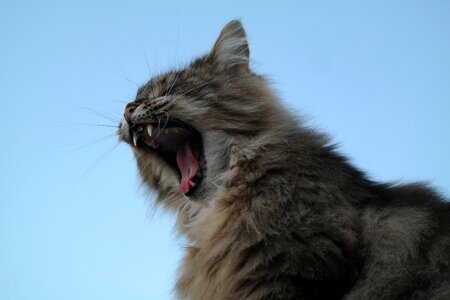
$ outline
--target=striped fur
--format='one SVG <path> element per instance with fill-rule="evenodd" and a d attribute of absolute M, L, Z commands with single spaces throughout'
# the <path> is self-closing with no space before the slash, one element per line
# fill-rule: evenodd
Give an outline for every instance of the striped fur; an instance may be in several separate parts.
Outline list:
<path fill-rule="evenodd" d="M 371 181 L 337 152 L 324 135 L 306 128 L 280 104 L 264 78 L 252 72 L 249 67 L 249 50 L 245 33 L 239 21 L 232 21 L 222 30 L 211 52 L 196 60 L 187 67 L 155 77 L 139 90 L 135 102 L 140 105 L 132 117 L 141 121 L 157 116 L 181 119 L 198 130 L 203 140 L 206 168 L 202 194 L 190 199 L 177 191 L 178 177 L 165 161 L 150 149 L 133 147 L 143 181 L 158 193 L 158 202 L 178 215 L 177 228 L 189 241 L 176 285 L 177 298 L 182 299 L 445 299 L 450 299 L 450 205 L 433 190 L 421 184 L 397 186 Z M 130 144 L 129 127 L 122 121 L 119 133 L 121 139 Z"/>

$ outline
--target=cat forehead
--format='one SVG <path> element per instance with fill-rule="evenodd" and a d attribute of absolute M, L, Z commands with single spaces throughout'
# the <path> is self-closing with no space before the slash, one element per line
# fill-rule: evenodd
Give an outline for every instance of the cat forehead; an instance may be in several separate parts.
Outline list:
<path fill-rule="evenodd" d="M 152 78 L 145 84 L 139 88 L 136 94 L 136 99 L 148 98 L 152 98 L 160 96 L 166 91 L 170 88 L 169 84 L 174 81 L 176 76 L 175 72 L 172 72 L 160 75 L 159 75 Z"/>
<path fill-rule="evenodd" d="M 211 82 L 213 78 L 207 68 L 200 68 L 197 66 L 192 66 L 181 70 L 171 71 L 151 78 L 146 84 L 139 88 L 136 95 L 136 99 L 160 97 L 169 93 L 173 93 L 183 91 L 190 89 L 194 86 L 198 86 L 207 82 Z"/>

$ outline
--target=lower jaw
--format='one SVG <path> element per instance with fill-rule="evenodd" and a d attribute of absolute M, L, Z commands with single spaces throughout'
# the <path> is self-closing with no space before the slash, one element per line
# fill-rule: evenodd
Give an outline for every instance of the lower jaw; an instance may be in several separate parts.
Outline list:
<path fill-rule="evenodd" d="M 188 197 L 190 200 L 195 201 L 205 195 L 205 190 L 202 184 L 203 182 L 203 177 L 196 182 L 196 186 L 194 187 L 186 193 L 184 195 Z"/>
<path fill-rule="evenodd" d="M 197 181 L 195 186 L 186 193 L 184 193 L 185 196 L 189 198 L 189 200 L 197 202 L 198 201 L 204 197 L 206 193 L 206 189 L 203 184 L 204 178 L 204 176 L 200 176 Z M 166 164 L 170 166 L 168 167 L 172 169 L 175 168 L 167 161 L 167 157 L 165 157 L 160 153 L 158 153 L 155 149 L 148 147 L 143 148 L 139 148 L 133 147 L 133 150 L 135 150 L 136 154 L 139 153 L 142 155 L 142 150 L 154 153 L 155 154 Z M 178 178 L 178 179 L 179 184 L 181 180 L 179 171 L 177 171 L 173 170 Z M 202 172 L 203 174 L 204 163 L 205 162 L 201 161 L 202 168 Z M 178 190 L 178 185 L 176 189 Z"/>

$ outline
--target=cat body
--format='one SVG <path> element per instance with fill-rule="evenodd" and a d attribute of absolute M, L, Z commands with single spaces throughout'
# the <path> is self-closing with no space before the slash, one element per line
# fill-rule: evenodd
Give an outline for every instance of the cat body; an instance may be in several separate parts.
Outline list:
<path fill-rule="evenodd" d="M 281 105 L 264 78 L 252 72 L 249 67 L 249 50 L 245 32 L 239 21 L 233 21 L 224 27 L 210 53 L 198 59 L 186 68 L 155 77 L 140 89 L 135 100 L 127 105 L 119 130 L 119 138 L 132 146 L 143 182 L 157 192 L 157 201 L 177 214 L 177 228 L 189 241 L 176 284 L 177 298 L 185 299 L 450 299 L 450 204 L 431 189 L 422 184 L 392 185 L 373 182 L 338 153 L 325 136 L 306 127 Z"/>

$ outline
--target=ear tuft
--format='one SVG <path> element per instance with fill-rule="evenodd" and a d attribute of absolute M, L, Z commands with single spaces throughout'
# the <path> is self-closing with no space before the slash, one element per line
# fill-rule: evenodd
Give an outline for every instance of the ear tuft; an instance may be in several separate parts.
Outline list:
<path fill-rule="evenodd" d="M 211 52 L 210 56 L 214 64 L 221 69 L 225 70 L 233 68 L 243 69 L 248 70 L 249 60 L 249 50 L 247 38 L 245 31 L 240 21 L 234 20 L 230 22 L 223 28 L 218 37 Z"/>

